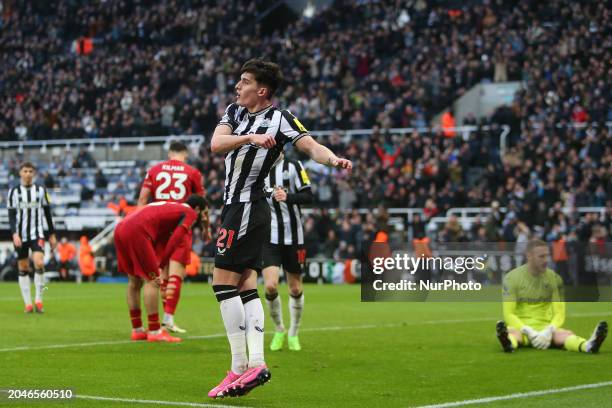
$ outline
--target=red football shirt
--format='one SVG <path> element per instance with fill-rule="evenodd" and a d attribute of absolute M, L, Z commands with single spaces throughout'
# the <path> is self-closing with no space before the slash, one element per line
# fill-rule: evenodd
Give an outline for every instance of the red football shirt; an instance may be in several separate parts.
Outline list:
<path fill-rule="evenodd" d="M 143 234 L 153 242 L 154 246 L 160 243 L 164 243 L 168 241 L 174 231 L 182 225 L 187 229 L 189 238 L 191 235 L 191 228 L 198 216 L 197 212 L 189 206 L 177 203 L 169 202 L 156 202 L 140 208 L 129 215 L 120 223 L 124 225 L 124 228 L 134 235 L 134 239 L 144 239 L 139 235 Z"/>
<path fill-rule="evenodd" d="M 177 202 L 181 203 L 186 201 L 191 194 L 203 195 L 202 176 L 200 171 L 185 163 L 177 160 L 169 160 L 157 164 L 148 171 L 142 186 L 149 189 L 152 193 L 152 197 L 153 201 L 158 201 Z"/>

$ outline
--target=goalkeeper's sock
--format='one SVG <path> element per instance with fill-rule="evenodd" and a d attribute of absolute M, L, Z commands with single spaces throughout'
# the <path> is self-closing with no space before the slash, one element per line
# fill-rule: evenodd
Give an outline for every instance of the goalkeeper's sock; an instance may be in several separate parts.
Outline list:
<path fill-rule="evenodd" d="M 566 338 L 564 345 L 564 348 L 569 351 L 582 352 L 586 352 L 585 346 L 586 344 L 586 339 L 583 338 L 576 335 L 572 335 Z"/>
<path fill-rule="evenodd" d="M 516 350 L 518 347 L 518 342 L 516 338 L 513 335 L 509 334 L 508 333 L 508 337 L 511 343 L 512 347 L 512 348 Z"/>

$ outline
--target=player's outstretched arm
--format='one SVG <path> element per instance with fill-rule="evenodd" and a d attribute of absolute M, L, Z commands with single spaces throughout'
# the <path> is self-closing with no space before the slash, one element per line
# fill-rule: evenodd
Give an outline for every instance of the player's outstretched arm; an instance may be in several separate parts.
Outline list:
<path fill-rule="evenodd" d="M 349 170 L 352 169 L 352 162 L 347 159 L 337 157 L 331 150 L 315 141 L 311 136 L 303 136 L 294 144 L 298 149 L 306 154 L 318 163 L 330 166 Z"/>
<path fill-rule="evenodd" d="M 236 149 L 245 144 L 252 143 L 264 148 L 268 149 L 274 146 L 276 143 L 273 135 L 263 134 L 251 134 L 239 136 L 233 135 L 231 127 L 226 124 L 219 124 L 215 130 L 211 142 L 211 151 L 214 153 L 226 153 Z"/>

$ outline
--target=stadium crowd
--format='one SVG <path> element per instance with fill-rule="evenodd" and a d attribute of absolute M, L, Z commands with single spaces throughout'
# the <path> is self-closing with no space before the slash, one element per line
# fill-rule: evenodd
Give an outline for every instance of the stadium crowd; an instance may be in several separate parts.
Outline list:
<path fill-rule="evenodd" d="M 354 159 L 355 169 L 350 175 L 305 163 L 316 189 L 317 211 L 305 221 L 310 253 L 344 257 L 353 252 L 361 240 L 387 227 L 384 219 L 354 214 L 352 208 L 371 206 L 421 208 L 424 213 L 408 226 L 411 237 L 425 232 L 425 223 L 453 207 L 491 207 L 493 211 L 467 231 L 453 217 L 438 236 L 439 240 L 520 240 L 534 233 L 549 239 L 564 234 L 581 234 L 582 225 L 592 225 L 589 234 L 612 235 L 609 216 L 567 216 L 560 207 L 612 206 L 612 151 L 609 128 L 602 123 L 612 120 L 609 59 L 612 46 L 609 11 L 603 2 L 473 1 L 458 10 L 423 1 L 337 1 L 313 16 L 290 25 L 282 35 L 260 35 L 261 25 L 248 21 L 245 16 L 265 9 L 269 2 L 160 1 L 158 2 L 106 1 L 104 6 L 60 1 L 53 8 L 44 2 L 2 2 L 0 41 L 7 57 L 0 60 L 0 140 L 158 135 L 163 134 L 210 134 L 225 106 L 232 100 L 235 75 L 244 59 L 263 55 L 280 63 L 288 80 L 276 103 L 288 107 L 310 130 L 374 128 L 371 137 L 346 141 L 338 134 L 330 136 L 327 144 L 335 153 Z M 513 102 L 480 124 L 511 124 L 510 149 L 500 158 L 497 133 L 477 131 L 465 139 L 438 133 L 398 135 L 385 130 L 394 127 L 423 126 L 479 81 L 517 81 L 526 83 Z M 108 176 L 85 150 L 60 157 L 42 174 L 49 189 L 81 185 L 81 201 L 116 201 L 123 195 L 133 200 L 144 175 L 143 169 Z M 208 198 L 218 208 L 222 203 L 224 158 L 203 145 L 193 163 L 204 174 Z M 15 175 L 16 161 L 7 163 L 9 173 Z M 581 128 L 566 126 L 569 122 L 586 124 Z M 337 217 L 329 214 L 332 208 L 340 209 Z M 249 49 L 239 46 L 249 37 Z"/>
<path fill-rule="evenodd" d="M 263 11 L 270 2 L 260 0 L 255 2 L 165 1 L 147 2 L 111 0 L 103 4 L 60 1 L 52 6 L 45 2 L 4 2 L 0 20 L 0 40 L 6 56 L 0 63 L 0 139 L 34 139 L 211 133 L 222 110 L 233 97 L 233 83 L 241 62 L 255 55 L 275 59 L 283 68 L 288 82 L 276 102 L 289 108 L 312 130 L 423 126 L 468 89 L 480 81 L 523 80 L 526 85 L 513 107 L 525 123 L 546 124 L 612 120 L 608 61 L 611 56 L 610 14 L 604 2 L 473 1 L 456 10 L 425 1 L 336 1 L 313 16 L 290 25 L 283 34 L 263 35 L 259 24 L 245 17 Z M 248 48 L 239 46 L 249 36 Z"/>

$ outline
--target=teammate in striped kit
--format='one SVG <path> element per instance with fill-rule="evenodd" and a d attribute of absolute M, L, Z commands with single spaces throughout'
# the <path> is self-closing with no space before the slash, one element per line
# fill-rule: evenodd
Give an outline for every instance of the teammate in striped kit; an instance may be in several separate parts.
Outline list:
<path fill-rule="evenodd" d="M 214 133 L 211 142 L 212 153 L 226 153 L 225 205 L 221 217 L 221 226 L 218 231 L 217 246 L 213 276 L 213 289 L 219 303 L 230 346 L 232 358 L 231 369 L 220 383 L 209 392 L 209 398 L 244 395 L 252 389 L 269 381 L 271 375 L 264 361 L 264 310 L 256 288 L 256 271 L 261 269 L 263 246 L 269 239 L 271 219 L 270 209 L 265 199 L 265 179 L 282 151 L 285 144 L 290 142 L 317 162 L 338 168 L 350 170 L 353 166 L 350 160 L 339 158 L 327 148 L 316 142 L 302 124 L 288 111 L 275 108 L 271 99 L 283 80 L 279 65 L 253 58 L 244 64 L 236 87 L 236 102 L 229 105 Z"/>
<path fill-rule="evenodd" d="M 37 170 L 31 162 L 24 162 L 20 167 L 20 185 L 9 189 L 7 204 L 10 225 L 13 241 L 18 257 L 19 284 L 24 302 L 26 313 L 30 313 L 34 310 L 31 297 L 31 286 L 29 256 L 31 250 L 34 267 L 35 301 L 35 311 L 43 314 L 44 264 L 44 236 L 43 214 L 46 220 L 51 248 L 54 250 L 57 244 L 51 213 L 49 196 L 45 188 L 32 183 Z"/>
<path fill-rule="evenodd" d="M 286 159 L 282 159 L 274 167 L 266 180 L 266 184 L 270 191 L 268 202 L 272 212 L 271 235 L 270 241 L 264 246 L 263 265 L 262 273 L 265 285 L 265 295 L 269 310 L 276 329 L 270 347 L 271 351 L 277 351 L 282 349 L 286 335 L 282 314 L 282 305 L 278 289 L 280 265 L 285 272 L 290 294 L 289 302 L 290 322 L 288 337 L 288 345 L 290 350 L 297 351 L 302 350 L 297 336 L 304 305 L 302 277 L 306 255 L 300 205 L 310 203 L 314 200 L 309 178 L 304 168 L 300 162 Z"/>

